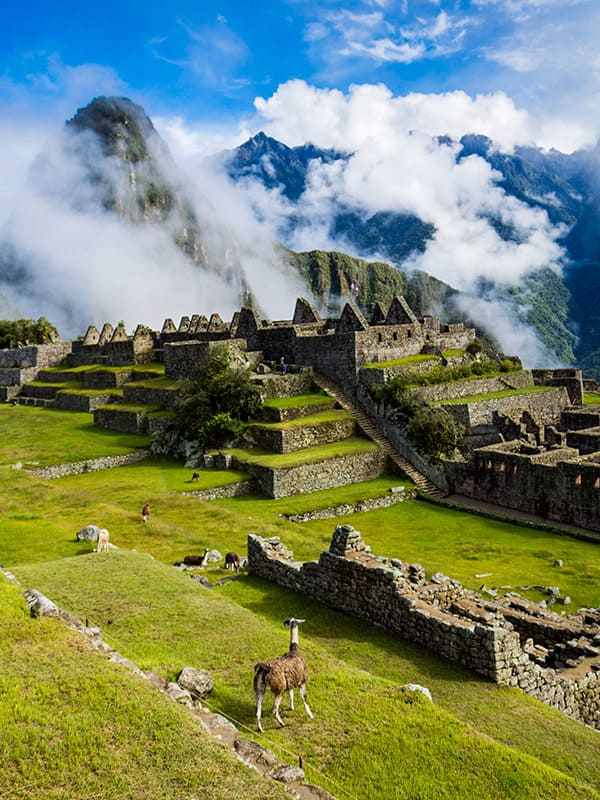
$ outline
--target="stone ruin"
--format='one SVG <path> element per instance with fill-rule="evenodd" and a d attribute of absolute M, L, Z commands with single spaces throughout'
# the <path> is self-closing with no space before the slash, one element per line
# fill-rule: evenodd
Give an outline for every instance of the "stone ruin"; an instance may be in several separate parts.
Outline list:
<path fill-rule="evenodd" d="M 497 683 L 517 687 L 529 695 L 600 731 L 600 609 L 582 609 L 568 617 L 555 613 L 512 592 L 492 600 L 464 588 L 461 583 L 440 573 L 427 578 L 423 566 L 373 555 L 359 532 L 348 524 L 335 527 L 329 550 L 322 552 L 318 561 L 297 562 L 278 537 L 264 538 L 254 535 L 248 536 L 248 569 L 252 573 L 339 610 L 385 628 L 392 633 L 416 643 Z"/>

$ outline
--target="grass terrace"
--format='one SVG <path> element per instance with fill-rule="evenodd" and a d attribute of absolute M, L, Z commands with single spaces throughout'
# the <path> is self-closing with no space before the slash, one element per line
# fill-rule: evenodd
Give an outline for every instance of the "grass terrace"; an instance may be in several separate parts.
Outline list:
<path fill-rule="evenodd" d="M 240 463 L 249 462 L 274 469 L 290 467 L 305 463 L 312 463 L 347 455 L 372 452 L 379 449 L 378 445 L 371 441 L 360 437 L 349 437 L 343 440 L 328 444 L 304 449 L 285 454 L 277 454 L 257 448 L 247 449 L 230 448 L 222 451 L 235 457 Z"/>
<path fill-rule="evenodd" d="M 409 366 L 429 361 L 435 362 L 439 362 L 440 360 L 439 356 L 432 354 L 417 354 L 415 355 L 407 356 L 397 359 L 387 361 L 375 362 L 369 362 L 360 367 L 363 369 L 368 369 L 373 368 L 382 369 L 399 366 Z"/>
<path fill-rule="evenodd" d="M 351 416 L 347 411 L 340 409 L 332 409 L 332 410 L 314 414 L 283 422 L 272 423 L 256 422 L 251 423 L 253 427 L 258 427 L 278 430 L 298 427 L 315 424 L 338 421 L 347 419 Z"/>
<path fill-rule="evenodd" d="M 600 406 L 600 392 L 584 392 L 584 405 L 589 406 Z"/>
<path fill-rule="evenodd" d="M 279 409 L 302 407 L 318 406 L 327 403 L 335 404 L 335 400 L 324 393 L 311 393 L 282 398 L 269 398 L 263 404 L 265 407 Z"/>
<path fill-rule="evenodd" d="M 500 391 L 477 394 L 468 396 L 442 400 L 430 404 L 433 405 L 460 405 L 481 402 L 489 400 L 499 399 L 516 396 L 523 396 L 535 394 L 541 394 L 552 390 L 556 387 L 542 386 L 531 386 L 518 390 L 508 389 Z"/>

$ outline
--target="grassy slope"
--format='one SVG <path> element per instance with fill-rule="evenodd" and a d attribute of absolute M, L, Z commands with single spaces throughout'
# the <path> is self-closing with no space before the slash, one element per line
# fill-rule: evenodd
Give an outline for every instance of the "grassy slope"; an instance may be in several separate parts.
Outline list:
<path fill-rule="evenodd" d="M 153 667 L 171 676 L 186 663 L 209 668 L 217 679 L 212 703 L 244 724 L 252 725 L 251 664 L 284 650 L 287 642 L 280 620 L 292 614 L 308 617 L 301 634 L 312 671 L 310 694 L 317 721 L 310 723 L 299 708 L 285 730 L 275 730 L 270 718 L 265 741 L 304 755 L 310 777 L 344 798 L 343 788 L 358 798 L 593 798 L 600 787 L 600 745 L 596 734 L 515 690 L 501 689 L 412 645 L 259 580 L 247 577 L 208 591 L 175 570 L 128 549 L 150 554 L 168 564 L 205 545 L 243 550 L 248 532 L 280 536 L 301 558 L 314 557 L 327 546 L 335 523 L 347 521 L 359 528 L 374 551 L 422 562 L 430 570 L 441 569 L 475 587 L 475 573 L 493 571 L 503 583 L 525 574 L 529 580 L 573 589 L 574 605 L 597 605 L 598 567 L 593 546 L 409 501 L 386 511 L 299 526 L 288 523 L 277 514 L 340 502 L 348 489 L 277 501 L 254 497 L 207 503 L 172 493 L 198 488 L 182 466 L 163 460 L 46 483 L 21 471 L 0 468 L 0 560 L 29 586 L 34 586 L 77 614 L 101 625 L 105 638 L 142 666 Z M 3 434 L 14 428 L 13 408 L 0 406 L 0 442 L 12 448 L 10 460 L 1 454 L 3 464 L 40 445 L 34 422 L 49 412 L 25 408 L 31 415 L 19 449 Z M 90 554 L 90 544 L 74 542 L 74 532 L 90 521 L 107 526 L 120 550 L 103 557 Z M 434 707 L 404 694 L 398 685 L 408 681 L 426 684 L 434 694 Z M 88 447 L 106 448 L 103 431 L 88 432 Z M 154 512 L 147 526 L 140 523 L 139 508 L 148 499 Z M 566 560 L 558 580 L 549 560 L 556 555 Z M 400 481 L 395 477 L 377 481 L 375 494 Z M 355 498 L 368 495 L 367 487 L 352 487 Z M 0 796 L 9 789 L 0 776 Z M 80 414 L 56 414 L 76 421 Z"/>
<path fill-rule="evenodd" d="M 17 589 L 0 577 L 0 716 L 3 732 L 0 738 L 0 796 L 9 800 L 96 798 L 104 800 L 188 800 L 192 797 L 233 800 L 243 796 L 276 800 L 287 796 L 282 787 L 260 779 L 254 771 L 245 767 L 204 733 L 199 723 L 182 707 L 168 699 L 125 668 L 104 660 L 83 638 L 55 619 L 31 619 Z"/>

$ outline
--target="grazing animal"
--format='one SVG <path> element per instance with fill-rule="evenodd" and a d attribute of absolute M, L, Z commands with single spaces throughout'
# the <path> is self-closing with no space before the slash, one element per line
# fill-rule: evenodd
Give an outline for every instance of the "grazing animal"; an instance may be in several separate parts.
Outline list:
<path fill-rule="evenodd" d="M 240 557 L 237 553 L 233 552 L 228 552 L 225 556 L 225 569 L 227 569 L 231 566 L 232 570 L 239 572 L 240 566 Z"/>
<path fill-rule="evenodd" d="M 142 516 L 143 522 L 147 522 L 148 519 L 150 515 L 150 509 L 149 504 L 145 504 L 142 510 Z"/>
<path fill-rule="evenodd" d="M 207 561 L 208 552 L 210 551 L 206 547 L 203 556 L 192 555 L 188 555 L 184 557 L 183 563 L 188 566 L 200 566 L 202 567 L 206 565 Z"/>
<path fill-rule="evenodd" d="M 98 534 L 98 538 L 97 543 L 96 552 L 109 552 L 109 534 L 108 530 L 104 529 L 100 529 Z"/>
<path fill-rule="evenodd" d="M 312 720 L 313 714 L 306 700 L 306 685 L 308 678 L 308 667 L 299 650 L 298 641 L 298 625 L 306 620 L 291 618 L 285 620 L 283 624 L 290 629 L 290 642 L 289 651 L 284 655 L 254 665 L 254 688 L 256 695 L 256 714 L 258 730 L 262 732 L 261 716 L 263 699 L 268 686 L 274 694 L 273 714 L 280 725 L 284 726 L 279 710 L 284 693 L 288 690 L 290 698 L 290 709 L 294 710 L 294 689 L 298 688 L 307 714 Z"/>
<path fill-rule="evenodd" d="M 191 480 L 193 482 L 198 482 L 200 475 L 198 472 L 193 472 L 193 474 Z"/>

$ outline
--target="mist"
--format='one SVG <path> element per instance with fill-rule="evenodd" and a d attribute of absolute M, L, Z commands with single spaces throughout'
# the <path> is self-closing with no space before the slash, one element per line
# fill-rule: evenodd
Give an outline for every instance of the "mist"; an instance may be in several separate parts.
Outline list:
<path fill-rule="evenodd" d="M 159 330 L 167 316 L 177 323 L 183 315 L 218 313 L 227 321 L 240 306 L 245 291 L 251 290 L 265 315 L 290 316 L 296 296 L 303 293 L 298 281 L 281 262 L 276 249 L 274 231 L 265 220 L 259 223 L 242 193 L 236 192 L 228 181 L 205 164 L 176 164 L 164 147 L 153 148 L 162 178 L 181 195 L 198 224 L 201 237 L 201 256 L 194 260 L 175 243 L 186 222 L 176 207 L 167 220 L 144 219 L 134 207 L 108 211 L 104 202 L 107 193 L 127 201 L 129 185 L 134 180 L 120 159 L 104 157 L 93 134 L 69 131 L 63 123 L 29 124 L 25 118 L 0 128 L 0 156 L 4 190 L 0 197 L 0 292 L 13 316 L 49 318 L 65 339 L 82 335 L 90 324 L 124 321 L 129 333 L 140 323 Z"/>

